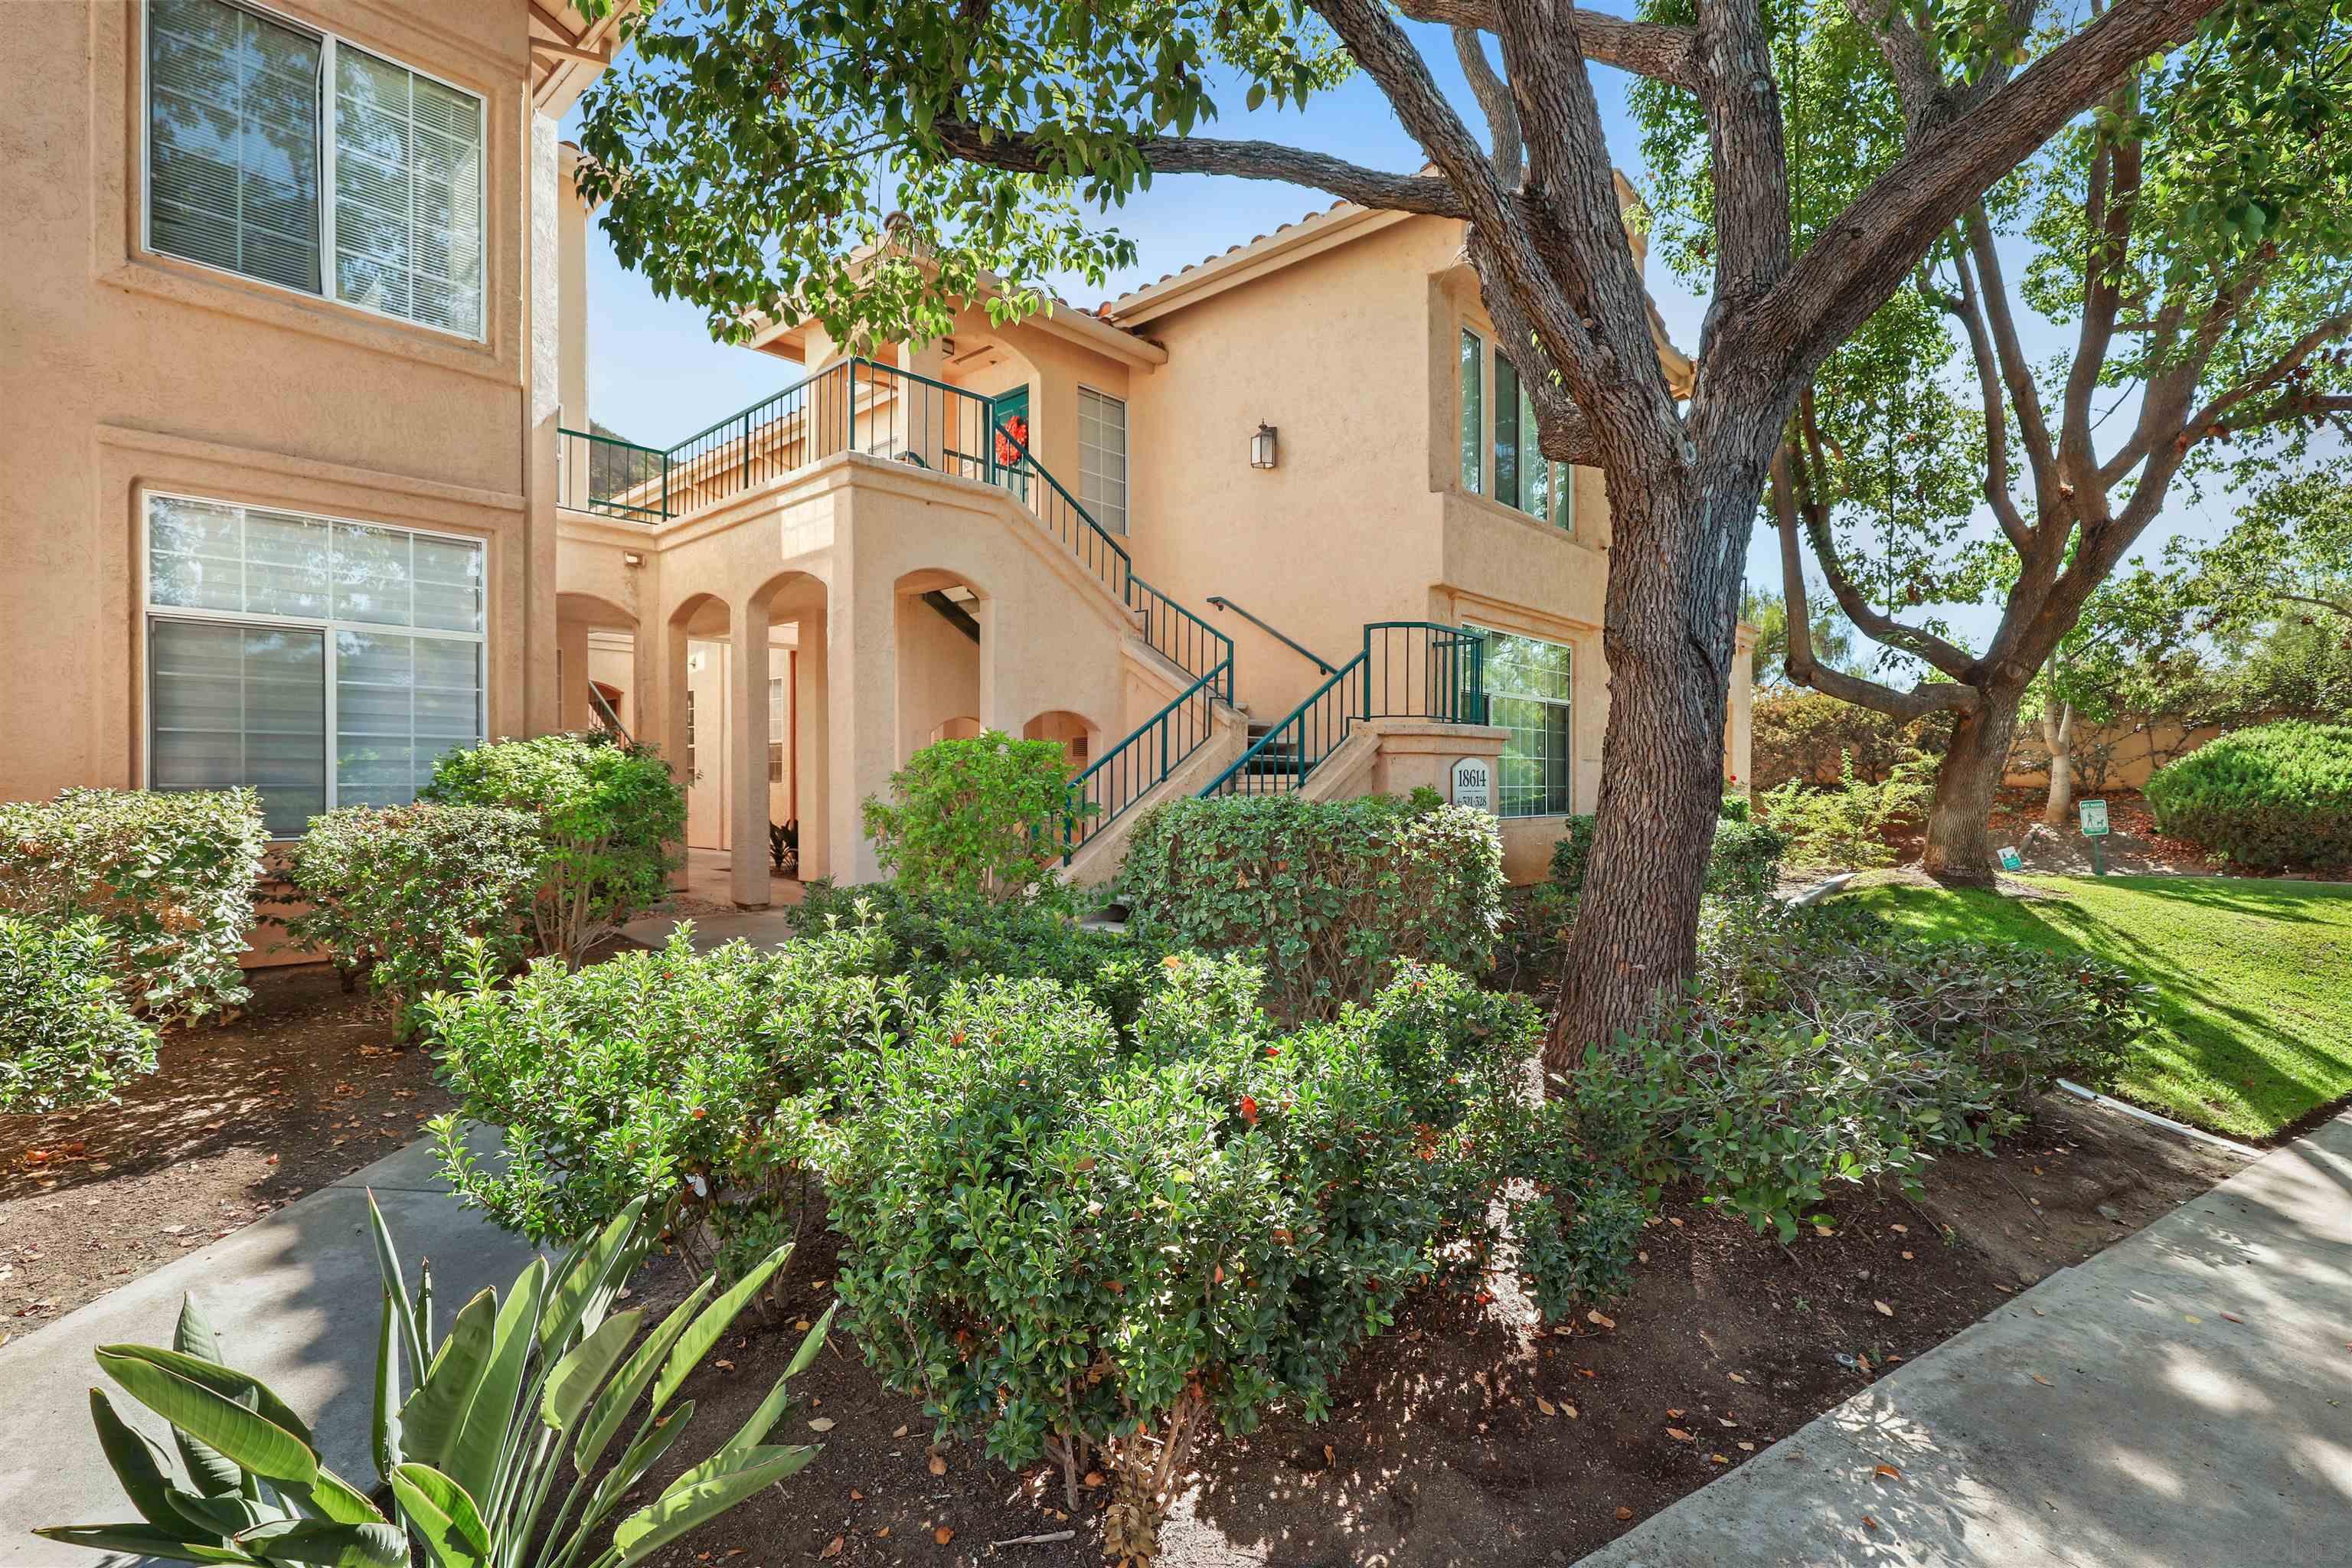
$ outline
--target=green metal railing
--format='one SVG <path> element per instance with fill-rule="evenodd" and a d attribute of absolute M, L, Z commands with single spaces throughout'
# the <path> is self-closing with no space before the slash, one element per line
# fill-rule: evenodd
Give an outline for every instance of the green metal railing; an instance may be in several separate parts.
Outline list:
<path fill-rule="evenodd" d="M 1193 753 L 1213 734 L 1215 700 L 1231 690 L 1232 667 L 1230 657 L 1195 679 L 1188 688 L 1071 781 L 1064 829 L 1064 860 L 1066 865 L 1087 840 L 1123 815 Z"/>
<path fill-rule="evenodd" d="M 1287 793 L 1303 785 L 1313 769 L 1339 749 L 1358 724 L 1386 718 L 1412 718 L 1459 723 L 1485 723 L 1487 707 L 1484 687 L 1483 638 L 1463 628 L 1430 622 L 1368 623 L 1361 650 L 1328 676 L 1297 707 L 1272 726 L 1200 793 L 1202 796 Z"/>
<path fill-rule="evenodd" d="M 667 486 L 667 455 L 663 449 L 646 447 L 608 436 L 558 427 L 558 506 L 644 522 L 670 516 Z"/>

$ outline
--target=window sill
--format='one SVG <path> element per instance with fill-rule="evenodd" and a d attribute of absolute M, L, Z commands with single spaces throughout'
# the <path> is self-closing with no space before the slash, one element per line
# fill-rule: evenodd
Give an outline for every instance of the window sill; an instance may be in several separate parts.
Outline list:
<path fill-rule="evenodd" d="M 433 327 L 405 323 L 396 318 L 143 250 L 98 275 L 98 281 L 134 293 L 243 318 L 262 325 L 304 333 L 362 350 L 499 383 L 512 383 L 518 369 L 488 342 L 464 339 Z"/>
<path fill-rule="evenodd" d="M 1596 549 L 1573 528 L 1563 528 L 1483 494 L 1464 489 L 1458 483 L 1448 488 L 1448 494 L 1471 507 L 1479 514 L 1511 522 L 1531 530 L 1545 537 L 1588 549 Z"/>

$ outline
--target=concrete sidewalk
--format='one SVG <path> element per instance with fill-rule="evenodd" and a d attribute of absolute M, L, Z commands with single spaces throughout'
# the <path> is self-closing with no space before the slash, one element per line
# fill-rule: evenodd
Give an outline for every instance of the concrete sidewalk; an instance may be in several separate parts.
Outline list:
<path fill-rule="evenodd" d="M 100 1453 L 91 1425 L 87 1390 L 105 1385 L 123 1415 L 168 1444 L 167 1428 L 104 1379 L 90 1355 L 96 1346 L 124 1342 L 169 1345 L 183 1296 L 192 1292 L 213 1321 L 229 1363 L 258 1375 L 310 1423 L 330 1467 L 365 1488 L 376 1481 L 369 1449 L 370 1396 L 381 1300 L 380 1278 L 366 1215 L 366 1190 L 372 1188 L 413 1280 L 420 1258 L 432 1259 L 439 1324 L 485 1285 L 505 1289 L 532 1256 L 528 1244 L 450 1200 L 428 1142 L 419 1142 L 0 1348 L 0 1568 L 122 1564 L 141 1560 L 57 1545 L 27 1533 L 37 1525 L 123 1521 L 136 1518 Z"/>
<path fill-rule="evenodd" d="M 1961 1565 L 1976 1568 L 2252 1568 L 2352 1561 L 2352 1113 L 2274 1152 L 2134 1237 L 2057 1276 L 1581 1562 L 1581 1568 L 1767 1568 L 1812 1564 Z"/>

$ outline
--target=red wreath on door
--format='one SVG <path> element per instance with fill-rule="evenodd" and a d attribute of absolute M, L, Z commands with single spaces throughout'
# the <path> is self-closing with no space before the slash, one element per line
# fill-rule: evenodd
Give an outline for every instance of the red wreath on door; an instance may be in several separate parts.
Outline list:
<path fill-rule="evenodd" d="M 994 439 L 995 455 L 998 465 L 1008 468 L 1017 467 L 1025 454 L 1025 447 L 1029 434 L 1029 425 L 1024 416 L 1013 415 L 996 429 Z"/>

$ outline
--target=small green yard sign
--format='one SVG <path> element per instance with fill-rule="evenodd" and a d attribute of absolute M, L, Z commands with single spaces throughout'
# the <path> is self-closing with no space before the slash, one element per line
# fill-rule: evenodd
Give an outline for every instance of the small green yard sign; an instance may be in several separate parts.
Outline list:
<path fill-rule="evenodd" d="M 2084 799 L 2079 804 L 2080 829 L 2084 836 L 2095 837 L 2107 836 L 2110 832 L 2107 804 L 2104 799 Z"/>
<path fill-rule="evenodd" d="M 1999 851 L 1999 860 L 2001 869 L 2011 872 L 2016 872 L 2022 869 L 2022 860 L 2019 850 L 2014 846 L 2002 846 Z"/>

